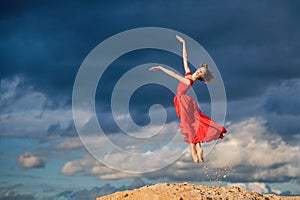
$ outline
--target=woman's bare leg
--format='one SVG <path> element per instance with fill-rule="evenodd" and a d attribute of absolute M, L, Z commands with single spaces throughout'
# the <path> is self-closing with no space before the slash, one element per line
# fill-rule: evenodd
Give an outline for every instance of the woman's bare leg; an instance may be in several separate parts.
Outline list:
<path fill-rule="evenodd" d="M 194 162 L 197 164 L 199 163 L 199 161 L 196 149 L 196 145 L 194 144 L 190 144 L 191 146 L 191 151 Z"/>
<path fill-rule="evenodd" d="M 201 146 L 200 142 L 196 144 L 196 149 L 197 155 L 200 161 L 200 162 L 204 162 L 203 153 L 203 148 L 202 150 Z"/>

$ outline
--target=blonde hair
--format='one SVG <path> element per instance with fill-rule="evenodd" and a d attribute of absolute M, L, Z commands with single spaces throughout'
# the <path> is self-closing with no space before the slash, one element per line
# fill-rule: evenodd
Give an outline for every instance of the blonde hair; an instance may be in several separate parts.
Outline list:
<path fill-rule="evenodd" d="M 208 69 L 208 65 L 204 63 L 203 63 L 199 66 L 206 68 L 206 73 L 204 75 L 203 80 L 205 83 L 212 82 L 214 80 L 214 76 L 212 72 Z"/>

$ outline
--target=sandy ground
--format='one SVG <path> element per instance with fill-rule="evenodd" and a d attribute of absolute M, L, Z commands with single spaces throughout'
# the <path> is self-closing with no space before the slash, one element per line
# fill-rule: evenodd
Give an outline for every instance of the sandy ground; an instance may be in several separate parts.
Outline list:
<path fill-rule="evenodd" d="M 186 183 L 169 184 L 169 183 L 158 184 L 150 186 L 145 186 L 141 188 L 133 190 L 129 190 L 115 193 L 107 196 L 97 198 L 96 200 L 197 200 L 260 200 L 300 200 L 300 196 L 296 196 L 288 197 L 278 196 L 271 194 L 261 194 L 244 190 L 237 187 L 229 187 L 205 186 L 192 184 Z"/>

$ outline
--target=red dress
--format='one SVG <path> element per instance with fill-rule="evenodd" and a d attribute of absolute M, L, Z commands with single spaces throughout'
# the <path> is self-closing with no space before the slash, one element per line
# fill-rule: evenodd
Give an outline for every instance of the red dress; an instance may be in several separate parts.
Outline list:
<path fill-rule="evenodd" d="M 179 116 L 180 122 L 179 126 L 181 130 L 181 132 L 184 136 L 184 141 L 191 144 L 191 143 L 195 144 L 201 142 L 209 142 L 213 140 L 221 139 L 225 136 L 223 134 L 227 132 L 225 128 L 219 125 L 212 120 L 203 113 L 201 111 L 198 107 L 197 104 L 193 98 L 186 94 L 187 91 L 191 86 L 194 82 L 190 77 L 191 73 L 189 72 L 184 76 L 190 80 L 190 85 L 186 85 L 184 82 L 180 82 L 177 89 L 176 95 L 174 98 L 174 103 L 176 110 L 177 115 Z"/>

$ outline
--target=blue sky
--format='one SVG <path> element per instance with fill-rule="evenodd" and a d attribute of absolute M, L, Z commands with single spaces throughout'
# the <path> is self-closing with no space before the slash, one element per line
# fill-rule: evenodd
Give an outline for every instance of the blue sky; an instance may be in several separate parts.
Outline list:
<path fill-rule="evenodd" d="M 1 83 L 0 160 L 1 164 L 0 177 L 0 195 L 17 195 L 19 199 L 34 198 L 62 199 L 75 198 L 80 199 L 80 194 L 91 196 L 102 191 L 114 191 L 141 185 L 145 183 L 190 181 L 205 184 L 237 185 L 248 189 L 266 193 L 293 194 L 300 194 L 299 165 L 300 76 L 299 59 L 299 3 L 295 1 L 242 1 L 232 0 L 225 3 L 197 1 L 132 1 L 128 3 L 121 1 L 78 1 L 53 3 L 53 1 L 1 1 L 1 31 L 0 35 L 1 67 Z M 74 124 L 72 112 L 72 92 L 76 75 L 83 61 L 96 46 L 110 37 L 123 31 L 142 27 L 160 27 L 174 30 L 183 33 L 201 44 L 210 55 L 216 64 L 224 82 L 227 99 L 226 127 L 229 134 L 213 148 L 206 158 L 206 165 L 210 169 L 205 171 L 204 165 L 195 166 L 188 151 L 170 166 L 150 173 L 128 173 L 109 168 L 93 158 L 82 144 Z M 164 146 L 177 130 L 178 121 L 173 104 L 173 93 L 156 84 L 142 86 L 131 96 L 129 108 L 131 116 L 136 124 L 144 126 L 150 122 L 148 110 L 154 104 L 161 104 L 167 109 L 167 120 L 163 130 L 165 140 L 157 139 L 136 144 L 130 137 L 120 140 L 121 132 L 111 112 L 111 98 L 113 89 L 119 79 L 136 66 L 148 63 L 162 63 L 183 74 L 182 58 L 172 53 L 155 49 L 140 49 L 121 56 L 108 67 L 100 80 L 95 97 L 98 120 L 106 134 L 113 142 L 130 151 L 149 151 Z M 142 168 L 176 155 L 176 150 L 165 148 L 162 155 L 153 160 L 139 160 L 127 163 L 124 155 L 113 155 L 112 163 L 129 169 L 138 166 Z M 211 107 L 210 97 L 206 85 L 197 82 L 193 87 L 197 94 L 201 108 L 209 116 Z M 108 151 L 104 138 L 96 135 L 90 142 L 95 141 L 104 152 Z M 215 177 L 215 172 L 222 173 L 224 168 L 230 169 L 225 178 Z M 157 126 L 149 127 L 147 134 L 150 134 Z M 174 45 L 181 48 L 174 35 Z M 152 76 L 167 77 L 155 72 Z M 180 140 L 179 146 L 186 145 Z M 192 55 L 194 49 L 188 49 Z M 129 90 L 125 85 L 123 91 Z M 127 124 L 126 117 L 122 123 Z"/>

